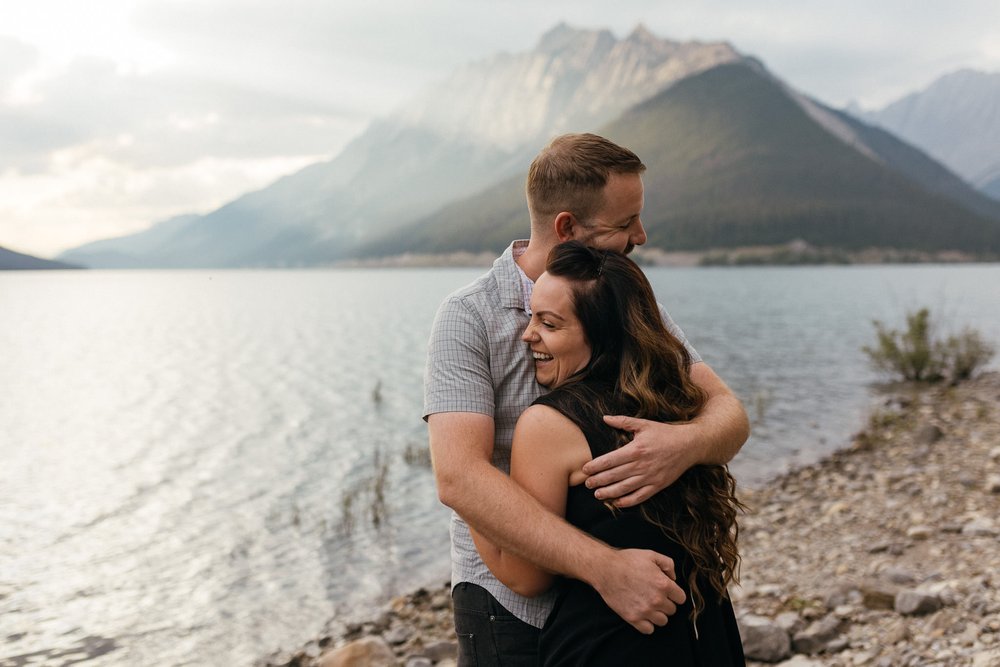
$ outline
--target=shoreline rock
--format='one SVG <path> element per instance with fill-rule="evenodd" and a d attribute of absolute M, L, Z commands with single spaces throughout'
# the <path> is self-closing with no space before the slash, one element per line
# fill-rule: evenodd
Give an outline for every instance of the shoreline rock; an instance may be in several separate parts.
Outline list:
<path fill-rule="evenodd" d="M 731 591 L 738 614 L 770 619 L 774 626 L 783 614 L 794 614 L 805 629 L 789 629 L 792 652 L 783 656 L 748 654 L 752 666 L 789 659 L 788 665 L 875 665 L 881 667 L 917 665 L 1000 665 L 1000 493 L 994 492 L 990 479 L 1000 471 L 1000 457 L 992 454 L 1000 442 L 1000 373 L 989 373 L 957 386 L 901 387 L 872 412 L 868 429 L 856 435 L 850 446 L 819 463 L 790 472 L 760 488 L 742 491 L 752 510 L 741 522 L 742 583 Z"/>
<path fill-rule="evenodd" d="M 956 386 L 899 387 L 873 411 L 867 428 L 855 436 L 850 446 L 817 463 L 790 471 L 758 487 L 739 490 L 751 509 L 740 522 L 741 584 L 730 591 L 740 620 L 749 665 L 902 667 L 921 665 L 1000 666 L 1000 373 L 992 372 Z M 257 665 L 278 667 L 338 667 L 346 665 L 454 666 L 457 650 L 452 627 L 449 587 L 445 582 L 440 588 L 419 590 L 397 598 L 368 621 L 351 625 L 342 637 L 321 636 L 296 652 L 268 656 Z"/>

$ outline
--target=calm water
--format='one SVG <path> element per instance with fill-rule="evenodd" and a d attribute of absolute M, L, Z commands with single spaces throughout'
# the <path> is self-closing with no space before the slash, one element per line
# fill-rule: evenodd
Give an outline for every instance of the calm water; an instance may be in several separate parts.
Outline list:
<path fill-rule="evenodd" d="M 424 449 L 427 434 L 420 416 L 423 355 L 431 319 L 440 297 L 479 274 L 480 270 L 0 273 L 0 664 L 161 665 L 247 664 L 278 647 L 294 648 L 323 630 L 328 618 L 347 619 L 369 602 L 447 577 L 447 511 L 437 503 L 430 469 L 403 454 Z M 963 266 L 700 269 L 652 269 L 648 272 L 659 296 L 706 359 L 747 402 L 755 433 L 733 466 L 742 483 L 757 485 L 791 465 L 809 461 L 847 443 L 871 405 L 873 375 L 858 348 L 873 339 L 872 318 L 899 323 L 905 310 L 928 305 L 947 331 L 967 324 L 1000 342 L 1000 265 Z M 386 509 L 378 528 L 371 521 L 376 466 L 386 468 Z"/>

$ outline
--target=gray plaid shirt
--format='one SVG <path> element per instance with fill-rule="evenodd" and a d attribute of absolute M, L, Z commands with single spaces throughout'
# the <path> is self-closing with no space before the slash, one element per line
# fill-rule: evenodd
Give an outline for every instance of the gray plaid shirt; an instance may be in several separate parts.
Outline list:
<path fill-rule="evenodd" d="M 527 302 L 530 295 L 522 286 L 523 274 L 514 260 L 528 244 L 524 240 L 515 242 L 495 261 L 491 270 L 471 284 L 449 295 L 439 308 L 430 337 L 425 378 L 424 420 L 430 414 L 446 412 L 473 412 L 491 416 L 494 421 L 493 465 L 509 475 L 511 445 L 515 426 L 520 414 L 545 390 L 535 382 L 534 366 L 526 345 L 520 338 L 529 320 Z M 450 524 L 452 568 L 452 583 L 469 582 L 486 588 L 511 614 L 536 627 L 542 627 L 554 601 L 553 591 L 534 598 L 519 596 L 497 580 L 479 557 L 467 525 L 457 514 L 453 512 Z M 684 335 L 661 307 L 667 327 L 687 345 Z M 688 345 L 694 361 L 701 361 L 696 352 Z"/>

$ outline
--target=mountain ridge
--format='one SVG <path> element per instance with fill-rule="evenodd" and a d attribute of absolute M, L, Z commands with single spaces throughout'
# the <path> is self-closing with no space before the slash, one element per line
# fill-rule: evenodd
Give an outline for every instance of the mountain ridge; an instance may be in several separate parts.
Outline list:
<path fill-rule="evenodd" d="M 911 93 L 874 111 L 854 110 L 853 114 L 868 122 L 884 128 L 926 151 L 973 185 L 996 197 L 1000 192 L 1000 72 L 991 73 L 968 69 L 962 69 L 939 77 L 924 89 Z"/>
<path fill-rule="evenodd" d="M 660 40 L 640 26 L 624 39 L 617 40 L 606 30 L 578 30 L 561 23 L 539 39 L 540 50 L 502 55 L 457 68 L 451 76 L 427 89 L 388 117 L 376 121 L 333 159 L 308 167 L 256 192 L 248 193 L 190 223 L 183 235 L 168 235 L 163 246 L 134 259 L 148 266 L 287 266 L 328 264 L 351 256 L 352 249 L 428 214 L 452 201 L 457 193 L 476 192 L 509 175 L 520 173 L 537 150 L 552 135 L 581 128 L 589 129 L 618 115 L 632 100 L 647 97 L 692 71 L 743 57 L 727 44 Z M 76 247 L 59 256 L 68 261 L 101 259 Z M 116 239 L 105 239 L 102 252 L 115 251 Z M 275 193 L 283 189 L 289 191 L 283 200 Z M 475 132 L 484 126 L 493 132 Z"/>
<path fill-rule="evenodd" d="M 0 270 L 78 270 L 84 267 L 63 262 L 46 259 L 31 255 L 14 251 L 0 245 Z"/>
<path fill-rule="evenodd" d="M 784 128 L 765 127 L 772 150 L 780 139 L 784 158 L 792 163 L 822 148 L 837 153 L 835 162 L 872 175 L 871 187 L 892 180 L 893 203 L 880 202 L 873 191 L 848 205 L 793 173 L 781 173 L 769 162 L 740 164 L 738 175 L 699 171 L 705 165 L 687 160 L 691 174 L 667 169 L 673 180 L 647 189 L 650 214 L 665 226 L 650 238 L 686 250 L 715 239 L 710 229 L 732 229 L 738 238 L 722 238 L 722 246 L 788 243 L 790 233 L 773 231 L 779 220 L 804 234 L 795 238 L 811 243 L 835 242 L 850 245 L 872 236 L 870 228 L 888 206 L 897 215 L 908 207 L 904 199 L 924 202 L 924 211 L 912 209 L 913 219 L 924 219 L 928 210 L 968 228 L 980 226 L 987 238 L 998 209 L 932 160 L 881 131 L 794 91 L 754 58 L 741 55 L 728 42 L 676 42 L 656 37 L 641 24 L 620 41 L 607 30 L 578 30 L 561 23 L 540 37 L 535 50 L 516 54 L 503 53 L 457 68 L 448 78 L 430 86 L 389 116 L 375 121 L 337 155 L 242 196 L 209 213 L 180 223 L 166 221 L 140 234 L 88 244 L 59 255 L 63 260 L 157 267 L 323 266 L 386 253 L 445 252 L 475 229 L 476 244 L 452 250 L 481 252 L 528 231 L 522 189 L 528 163 L 551 136 L 568 131 L 607 131 L 624 137 L 645 158 L 662 133 L 693 156 L 716 144 L 731 128 L 721 123 L 712 133 L 694 132 L 704 146 L 691 145 L 691 132 L 702 112 L 688 108 L 664 126 L 637 135 L 626 126 L 638 108 L 701 77 L 738 66 L 760 79 L 744 93 L 759 96 L 763 80 L 773 87 L 770 103 L 787 115 L 792 104 L 801 112 L 789 127 L 809 128 L 802 145 L 789 147 Z M 670 196 L 677 211 L 713 210 L 700 231 L 677 221 L 658 204 Z M 835 173 L 815 159 L 806 172 L 827 183 L 849 180 L 851 197 L 864 190 L 849 173 Z M 810 214 L 818 224 L 855 230 L 859 239 L 849 242 L 843 234 L 820 238 L 803 226 Z M 743 181 L 780 189 L 771 202 L 763 189 L 752 198 L 741 189 Z M 737 109 L 754 101 L 720 89 Z M 743 203 L 721 199 L 728 192 L 739 192 Z M 743 137 L 747 149 L 762 150 L 763 145 Z M 925 238 L 947 241 L 927 227 Z M 779 207 L 780 213 L 771 226 L 765 220 Z M 732 122 L 751 123 L 752 119 L 733 116 Z M 747 232 L 771 230 L 760 239 Z M 787 192 L 788 184 L 796 182 L 799 192 Z M 719 85 L 738 85 L 731 77 Z M 867 163 L 882 164 L 884 173 Z M 903 244 L 915 242 L 903 234 Z"/>
<path fill-rule="evenodd" d="M 627 112 L 597 132 L 636 150 L 646 164 L 646 205 L 643 215 L 649 247 L 677 251 L 763 245 L 783 245 L 794 241 L 855 251 L 865 247 L 1000 252 L 1000 207 L 976 193 L 941 166 L 885 132 L 810 100 L 806 105 L 781 82 L 753 62 L 728 63 L 687 78 Z M 452 204 L 408 229 L 409 252 L 497 251 L 510 239 L 527 235 L 528 227 L 522 177 L 507 179 L 491 189 Z M 365 256 L 393 255 L 403 251 L 399 236 L 362 249 Z M 844 130 L 835 135 L 814 119 L 822 113 Z M 971 211 L 969 201 L 983 208 L 982 214 Z"/>

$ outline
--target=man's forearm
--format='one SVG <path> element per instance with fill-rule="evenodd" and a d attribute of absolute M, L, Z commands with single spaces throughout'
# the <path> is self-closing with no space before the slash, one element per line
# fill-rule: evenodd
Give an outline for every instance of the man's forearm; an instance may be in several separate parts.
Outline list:
<path fill-rule="evenodd" d="M 700 427 L 700 436 L 694 445 L 700 451 L 696 463 L 721 465 L 729 463 L 737 454 L 749 436 L 749 421 L 741 402 L 733 394 L 722 394 L 710 398 L 700 416 L 694 420 Z"/>
<path fill-rule="evenodd" d="M 704 363 L 694 364 L 691 370 L 692 378 L 708 395 L 708 399 L 700 413 L 692 422 L 698 426 L 698 438 L 690 443 L 693 455 L 692 464 L 726 464 L 733 459 L 749 436 L 749 421 L 742 403 L 716 374 Z"/>
<path fill-rule="evenodd" d="M 478 462 L 462 476 L 463 480 L 445 500 L 463 519 L 500 548 L 536 564 L 545 570 L 592 583 L 595 572 L 600 562 L 609 556 L 612 549 L 549 511 L 507 475 L 486 462 Z"/>

